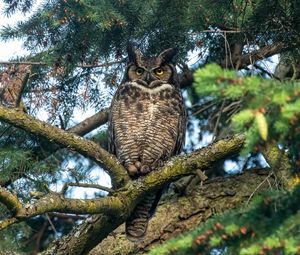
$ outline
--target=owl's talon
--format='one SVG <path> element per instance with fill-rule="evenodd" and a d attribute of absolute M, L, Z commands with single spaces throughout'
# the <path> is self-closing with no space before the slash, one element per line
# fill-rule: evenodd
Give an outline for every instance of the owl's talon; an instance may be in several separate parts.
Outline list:
<path fill-rule="evenodd" d="M 129 175 L 131 176 L 135 176 L 137 174 L 138 170 L 135 165 L 129 165 L 127 169 Z"/>
<path fill-rule="evenodd" d="M 140 170 L 141 173 L 145 174 L 150 172 L 150 169 L 148 165 L 143 165 Z"/>
<path fill-rule="evenodd" d="M 136 161 L 135 164 L 135 168 L 136 166 L 137 170 L 141 169 L 142 164 L 141 163 L 140 161 Z"/>

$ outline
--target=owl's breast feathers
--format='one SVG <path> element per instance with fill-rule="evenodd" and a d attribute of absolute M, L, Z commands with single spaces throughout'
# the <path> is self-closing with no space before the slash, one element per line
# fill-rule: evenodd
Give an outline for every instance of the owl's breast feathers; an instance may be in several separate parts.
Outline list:
<path fill-rule="evenodd" d="M 162 163 L 172 156 L 181 152 L 184 142 L 186 126 L 186 112 L 182 96 L 177 88 L 167 83 L 163 83 L 157 84 L 151 88 L 144 86 L 143 83 L 133 82 L 128 82 L 121 85 L 118 89 L 113 100 L 112 104 L 110 120 L 110 148 L 111 152 L 116 154 L 121 163 L 124 164 L 130 174 L 134 176 L 146 173 L 162 165 Z"/>

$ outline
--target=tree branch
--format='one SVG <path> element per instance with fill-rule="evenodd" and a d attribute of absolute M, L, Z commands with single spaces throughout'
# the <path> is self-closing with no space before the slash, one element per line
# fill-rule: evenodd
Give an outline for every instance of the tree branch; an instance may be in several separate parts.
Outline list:
<path fill-rule="evenodd" d="M 1 188 L 0 198 L 9 209 L 14 209 L 16 218 L 20 221 L 42 214 L 50 212 L 58 212 L 78 214 L 95 214 L 102 213 L 107 216 L 120 218 L 124 221 L 129 215 L 136 205 L 146 193 L 153 191 L 161 187 L 165 184 L 175 180 L 182 176 L 191 174 L 208 168 L 213 163 L 224 157 L 237 152 L 242 147 L 244 139 L 243 136 L 236 136 L 230 139 L 222 140 L 207 147 L 193 153 L 187 156 L 176 157 L 167 162 L 161 170 L 152 172 L 146 176 L 139 179 L 130 181 L 127 185 L 120 190 L 116 191 L 110 196 L 97 199 L 74 199 L 64 198 L 61 193 L 51 192 L 46 195 L 35 202 L 22 205 L 17 198 L 5 189 Z M 62 191 L 64 191 L 64 186 Z"/>
<path fill-rule="evenodd" d="M 223 60 L 219 63 L 223 68 L 227 67 L 231 67 L 239 70 L 244 68 L 251 64 L 253 64 L 257 61 L 267 58 L 276 54 L 278 54 L 292 47 L 291 45 L 287 46 L 282 43 L 275 43 L 271 45 L 266 45 L 257 50 L 255 50 L 249 53 L 240 55 L 233 55 L 230 60 L 229 59 Z M 232 61 L 232 63 L 230 62 L 229 61 Z"/>
<path fill-rule="evenodd" d="M 77 187 L 92 188 L 99 189 L 105 191 L 109 193 L 113 193 L 114 191 L 114 190 L 108 187 L 103 186 L 101 185 L 90 183 L 76 183 L 68 182 L 70 183 L 65 183 L 60 193 L 63 195 L 65 195 L 66 191 L 67 191 L 68 187 Z"/>
<path fill-rule="evenodd" d="M 105 238 L 112 231 L 125 221 L 138 202 L 149 192 L 153 191 L 161 187 L 165 184 L 186 175 L 193 174 L 197 169 L 204 170 L 208 168 L 214 163 L 221 159 L 238 152 L 243 145 L 244 137 L 239 135 L 229 139 L 221 140 L 207 147 L 197 151 L 187 156 L 182 156 L 174 158 L 167 162 L 165 166 L 160 170 L 152 172 L 146 176 L 134 181 L 130 181 L 125 188 L 117 191 L 113 194 L 114 199 L 119 199 L 120 204 L 114 214 L 101 214 L 93 217 L 85 222 L 77 229 L 54 244 L 51 249 L 42 254 L 70 254 L 74 255 L 79 254 L 86 254 L 95 246 Z"/>
<path fill-rule="evenodd" d="M 4 121 L 14 126 L 22 129 L 34 135 L 44 138 L 61 146 L 69 149 L 74 150 L 96 162 L 99 165 L 111 176 L 112 182 L 114 186 L 119 187 L 125 184 L 129 180 L 129 176 L 124 168 L 118 161 L 115 156 L 109 153 L 98 145 L 92 141 L 87 140 L 74 134 L 67 132 L 56 127 L 50 125 L 45 122 L 36 119 L 29 115 L 17 110 L 4 107 L 0 105 L 0 120 Z"/>
<path fill-rule="evenodd" d="M 90 252 L 89 255 L 118 255 L 122 250 L 122 255 L 143 254 L 147 254 L 150 249 L 181 233 L 193 230 L 197 226 L 214 216 L 214 215 L 236 207 L 246 206 L 248 200 L 252 195 L 254 191 L 259 194 L 271 188 L 276 185 L 273 177 L 268 177 L 270 171 L 266 170 L 248 170 L 243 173 L 225 178 L 220 177 L 206 181 L 201 185 L 194 186 L 192 191 L 185 196 L 180 196 L 177 194 L 170 194 L 165 199 L 160 202 L 154 217 L 150 220 L 146 237 L 139 243 L 134 243 L 125 238 L 124 224 L 120 226 Z M 269 180 L 266 182 L 266 177 Z"/>
<path fill-rule="evenodd" d="M 14 195 L 10 192 L 4 188 L 0 187 L 0 202 L 6 206 L 8 210 L 9 210 L 13 213 L 18 212 L 22 207 L 22 205 L 18 199 L 16 195 Z"/>
<path fill-rule="evenodd" d="M 275 175 L 278 179 L 278 183 L 282 184 L 284 188 L 289 189 L 291 188 L 292 180 L 292 168 L 289 162 L 289 161 L 288 157 L 284 151 L 285 150 L 280 150 L 276 144 L 275 144 L 269 143 L 271 144 L 268 144 L 263 148 L 262 153 L 266 160 L 268 164 L 269 164 Z"/>
<path fill-rule="evenodd" d="M 109 109 L 110 108 L 106 108 L 79 123 L 71 128 L 67 129 L 66 131 L 73 133 L 77 135 L 82 136 L 88 133 L 106 123 L 108 119 Z M 42 154 L 40 148 L 32 153 L 33 154 L 28 157 L 28 160 L 43 160 L 61 148 L 59 145 L 53 143 L 49 143 L 49 141 L 47 141 L 47 147 L 43 147 Z M 17 169 L 15 171 L 11 171 L 9 176 L 4 180 L 0 180 L 0 186 L 4 186 L 5 187 L 15 180 L 20 177 L 20 171 L 21 170 Z M 26 172 L 26 169 L 22 169 L 22 173 Z M 44 144 L 42 141 L 42 145 Z"/>
<path fill-rule="evenodd" d="M 110 108 L 106 108 L 88 118 L 78 124 L 67 130 L 67 131 L 71 132 L 80 136 L 82 136 L 88 133 L 102 125 L 106 123 L 108 119 L 109 109 Z"/>

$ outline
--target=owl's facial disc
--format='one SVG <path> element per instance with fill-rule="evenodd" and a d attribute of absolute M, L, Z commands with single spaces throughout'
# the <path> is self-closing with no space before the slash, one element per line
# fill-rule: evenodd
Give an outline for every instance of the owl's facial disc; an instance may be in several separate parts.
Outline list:
<path fill-rule="evenodd" d="M 153 65 L 146 65 L 140 66 L 136 64 L 133 64 L 129 67 L 128 72 L 128 76 L 130 80 L 135 81 L 142 81 L 142 83 L 148 87 L 153 88 L 151 87 L 156 87 L 160 84 L 162 84 L 169 81 L 169 80 L 172 76 L 173 75 L 171 67 L 167 64 L 157 66 Z"/>

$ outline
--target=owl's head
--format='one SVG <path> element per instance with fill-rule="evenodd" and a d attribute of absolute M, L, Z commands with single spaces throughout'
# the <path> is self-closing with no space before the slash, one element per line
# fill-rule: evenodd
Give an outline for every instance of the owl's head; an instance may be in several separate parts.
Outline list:
<path fill-rule="evenodd" d="M 126 72 L 124 76 L 124 82 L 131 81 L 135 81 L 140 82 L 149 87 L 155 87 L 161 85 L 159 84 L 167 83 L 178 86 L 178 78 L 175 67 L 174 58 L 177 53 L 177 48 L 170 48 L 165 50 L 158 55 L 154 57 L 146 57 L 141 53 L 142 52 L 131 44 L 128 48 L 128 63 Z"/>

